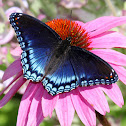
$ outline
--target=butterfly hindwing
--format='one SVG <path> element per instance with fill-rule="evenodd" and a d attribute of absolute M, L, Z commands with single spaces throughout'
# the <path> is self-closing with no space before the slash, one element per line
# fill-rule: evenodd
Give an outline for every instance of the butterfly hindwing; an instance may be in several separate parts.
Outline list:
<path fill-rule="evenodd" d="M 80 86 L 88 86 L 100 84 L 110 84 L 115 83 L 118 79 L 118 77 L 114 69 L 105 61 L 99 57 L 92 53 L 84 49 L 77 47 L 72 46 L 72 48 L 70 54 L 70 59 L 74 68 L 75 72 L 79 78 Z"/>
<path fill-rule="evenodd" d="M 44 23 L 35 18 L 25 14 L 19 13 L 12 13 L 10 17 L 10 22 L 12 26 L 15 30 L 17 37 L 18 40 L 23 51 L 22 55 L 21 56 L 21 60 L 23 68 L 23 73 L 25 78 L 36 82 L 40 81 L 43 75 L 43 69 L 46 63 L 46 62 L 50 55 L 50 53 L 53 48 L 57 43 L 61 39 L 58 34 L 54 31 L 48 26 Z"/>
<path fill-rule="evenodd" d="M 55 95 L 59 93 L 68 92 L 73 89 L 74 89 L 79 86 L 89 86 L 103 84 L 110 84 L 115 83 L 118 79 L 118 77 L 116 73 L 112 67 L 106 62 L 99 57 L 92 53 L 86 50 L 79 47 L 77 47 L 71 46 L 71 48 L 69 51 L 67 56 L 64 61 L 57 70 L 56 72 L 49 76 L 43 81 L 45 88 L 50 94 Z"/>
<path fill-rule="evenodd" d="M 43 83 L 45 87 L 45 88 L 51 95 L 55 95 L 60 93 L 67 92 L 71 91 L 71 90 L 76 88 L 78 85 L 77 81 L 76 80 L 76 76 L 74 72 L 74 70 L 68 56 L 64 58 L 66 59 L 60 62 L 62 62 L 61 64 L 57 69 L 52 75 L 46 75 L 48 76 L 44 79 Z"/>

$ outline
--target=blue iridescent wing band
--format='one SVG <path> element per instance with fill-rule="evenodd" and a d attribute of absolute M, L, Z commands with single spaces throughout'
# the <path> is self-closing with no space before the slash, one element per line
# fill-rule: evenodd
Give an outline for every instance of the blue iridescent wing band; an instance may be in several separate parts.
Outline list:
<path fill-rule="evenodd" d="M 21 60 L 23 68 L 23 73 L 25 78 L 37 82 L 41 80 L 43 75 L 43 71 L 48 58 L 49 58 L 49 55 L 51 55 L 51 50 L 57 43 L 57 42 L 61 40 L 60 36 L 48 26 L 44 23 L 40 21 L 37 19 L 25 14 L 19 13 L 12 13 L 10 17 L 10 22 L 12 26 L 15 30 L 17 37 L 18 40 L 23 51 L 21 56 Z"/>
<path fill-rule="evenodd" d="M 44 84 L 45 88 L 51 95 L 55 95 L 59 93 L 68 92 L 71 90 L 72 90 L 79 86 L 90 86 L 95 85 L 104 84 L 108 85 L 114 83 L 118 80 L 118 76 L 114 70 L 109 64 L 99 57 L 92 53 L 86 50 L 79 47 L 71 46 L 71 49 L 68 54 L 65 60 L 57 70 L 56 72 L 51 75 L 48 75 L 46 79 L 45 77 Z"/>
<path fill-rule="evenodd" d="M 44 83 L 45 88 L 51 95 L 55 95 L 60 93 L 67 92 L 71 91 L 71 90 L 76 88 L 78 85 L 76 78 L 76 76 L 73 68 L 71 63 L 69 59 L 69 56 L 67 56 L 60 66 L 52 75 L 47 75 L 47 76 L 43 81 L 43 85 Z"/>

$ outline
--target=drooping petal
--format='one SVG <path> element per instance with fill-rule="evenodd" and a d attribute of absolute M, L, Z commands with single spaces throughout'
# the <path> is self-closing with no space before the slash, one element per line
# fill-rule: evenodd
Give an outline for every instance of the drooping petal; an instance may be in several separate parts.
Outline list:
<path fill-rule="evenodd" d="M 84 98 L 93 106 L 93 108 L 103 115 L 105 115 L 107 111 L 108 113 L 110 110 L 109 111 L 109 106 L 105 96 L 103 92 L 99 87 L 100 86 L 94 86 L 92 87 L 78 87 L 78 88 L 80 91 L 80 93 L 83 97 Z"/>
<path fill-rule="evenodd" d="M 22 13 L 22 11 L 19 7 L 13 6 L 14 7 L 10 7 L 7 11 L 6 9 L 6 12 L 5 12 L 8 19 L 9 20 L 10 13 L 11 14 L 15 12 Z"/>
<path fill-rule="evenodd" d="M 106 61 L 113 64 L 126 66 L 126 55 L 123 54 L 117 51 L 110 49 L 94 49 L 96 50 L 91 50 L 91 52 L 100 57 Z"/>
<path fill-rule="evenodd" d="M 126 69 L 124 67 L 111 64 L 110 64 L 114 69 L 117 73 L 120 81 L 122 81 L 125 85 L 126 83 Z"/>
<path fill-rule="evenodd" d="M 30 108 L 32 100 L 34 96 L 34 95 L 39 87 L 39 85 L 38 84 L 30 83 L 29 84 L 22 98 L 18 112 L 17 122 L 17 126 L 26 126 L 27 123 L 26 123 L 28 119 L 28 115 Z"/>
<path fill-rule="evenodd" d="M 124 103 L 122 94 L 117 84 L 112 84 L 112 86 L 110 89 L 108 85 L 102 85 L 101 88 L 109 97 L 109 99 L 110 97 L 112 101 L 116 103 L 114 104 L 116 104 L 120 107 L 122 107 L 122 106 Z"/>
<path fill-rule="evenodd" d="M 90 37 L 92 37 L 102 33 L 111 29 L 114 27 L 117 27 L 118 26 L 126 23 L 126 16 L 119 17 L 107 16 L 103 16 L 105 17 L 101 17 L 87 23 L 86 23 L 83 25 L 86 30 L 86 31 L 90 33 Z"/>
<path fill-rule="evenodd" d="M 51 116 L 53 111 L 55 107 L 57 101 L 59 97 L 58 95 L 54 96 L 53 96 L 49 94 L 48 93 L 45 89 L 44 92 L 42 99 L 42 109 L 44 117 L 47 117 L 49 114 L 51 118 Z"/>
<path fill-rule="evenodd" d="M 22 76 L 22 72 L 19 72 L 15 77 L 10 83 L 11 84 L 7 84 L 9 85 L 0 92 L 0 96 L 13 84 L 16 80 Z"/>
<path fill-rule="evenodd" d="M 28 115 L 28 119 L 27 126 L 33 126 L 31 125 L 35 126 L 39 126 L 39 124 L 44 118 L 42 110 L 41 102 L 43 93 L 43 89 L 44 91 L 42 84 L 40 83 L 36 84 L 39 86 L 34 95 L 34 99 L 33 97 L 31 105 L 30 108 L 30 110 Z"/>
<path fill-rule="evenodd" d="M 4 81 L 11 77 L 15 75 L 21 71 L 22 71 L 21 61 L 20 57 L 19 59 L 14 61 L 6 70 L 3 76 L 2 80 Z"/>
<path fill-rule="evenodd" d="M 25 80 L 22 76 L 14 85 L 7 93 L 2 99 L 1 101 L 0 99 L 0 108 L 1 108 L 12 98 L 19 89 L 26 81 L 26 78 Z"/>
<path fill-rule="evenodd" d="M 75 111 L 71 100 L 70 93 L 63 93 L 65 94 L 60 94 L 59 96 L 59 100 L 57 101 L 56 106 L 55 108 L 56 112 L 57 115 L 61 126 L 71 126 L 72 121 L 74 116 L 74 111 Z"/>
<path fill-rule="evenodd" d="M 78 89 L 71 91 L 72 93 L 71 94 L 71 98 L 75 109 L 79 117 L 83 123 L 87 126 L 93 126 L 91 125 L 95 126 L 96 124 L 96 120 L 95 111 L 91 105 L 87 102 L 88 101 L 81 96 L 83 95 L 80 95 L 78 91 L 76 90 Z"/>
<path fill-rule="evenodd" d="M 0 45 L 6 44 L 7 43 L 13 38 L 14 34 L 14 30 L 11 28 L 10 28 L 8 33 L 5 34 L 7 35 L 2 36 L 1 34 L 0 38 L 1 36 L 0 41 Z"/>
<path fill-rule="evenodd" d="M 126 48 L 126 36 L 123 35 L 117 32 L 112 32 L 109 34 L 104 34 L 104 33 L 96 37 L 92 38 L 91 39 L 91 45 L 90 43 L 89 48 L 112 48 L 117 47 Z"/>
<path fill-rule="evenodd" d="M 36 126 L 39 126 L 42 121 L 44 117 L 43 115 L 41 102 L 39 102 L 36 116 L 37 118 L 37 122 Z M 34 126 L 34 121 L 33 124 Z"/>

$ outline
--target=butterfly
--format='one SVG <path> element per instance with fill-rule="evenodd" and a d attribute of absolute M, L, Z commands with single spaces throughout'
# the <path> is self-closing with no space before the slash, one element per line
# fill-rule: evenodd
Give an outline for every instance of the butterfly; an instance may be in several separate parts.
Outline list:
<path fill-rule="evenodd" d="M 104 84 L 108 85 L 114 83 L 118 80 L 118 76 L 114 69 L 105 61 L 99 57 L 87 50 L 76 46 L 73 46 L 69 43 L 71 43 L 71 39 L 72 38 L 68 37 L 64 40 L 61 39 L 61 38 L 54 30 L 44 23 L 33 17 L 26 14 L 20 13 L 12 13 L 10 16 L 10 23 L 14 29 L 16 33 L 20 46 L 22 50 L 21 59 L 22 66 L 24 78 L 25 78 L 34 82 L 42 82 L 43 85 L 46 90 L 53 96 L 60 93 L 67 92 L 71 91 L 79 86 L 90 86 L 95 85 Z"/>

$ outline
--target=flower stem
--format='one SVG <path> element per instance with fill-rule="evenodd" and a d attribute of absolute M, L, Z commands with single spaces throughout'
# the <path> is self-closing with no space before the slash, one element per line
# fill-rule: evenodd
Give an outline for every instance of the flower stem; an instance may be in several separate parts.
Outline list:
<path fill-rule="evenodd" d="M 104 126 L 111 126 L 111 125 L 108 121 L 105 116 L 100 114 L 99 112 L 95 111 L 97 119 L 98 119 L 100 123 Z"/>
<path fill-rule="evenodd" d="M 117 16 L 115 8 L 112 3 L 111 0 L 105 0 L 106 3 L 111 11 L 113 15 L 113 16 Z"/>

